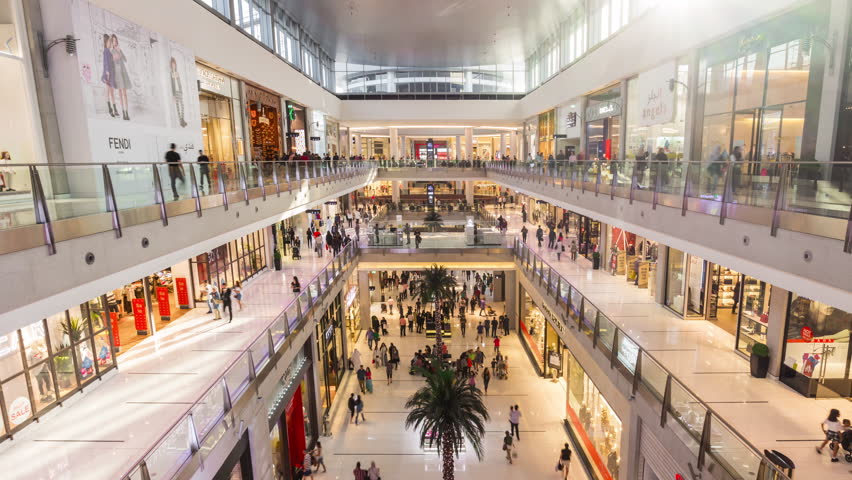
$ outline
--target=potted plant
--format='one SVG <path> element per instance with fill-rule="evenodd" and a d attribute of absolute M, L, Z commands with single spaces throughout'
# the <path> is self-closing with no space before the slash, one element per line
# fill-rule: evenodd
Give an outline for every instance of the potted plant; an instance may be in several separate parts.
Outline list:
<path fill-rule="evenodd" d="M 769 351 L 768 346 L 762 343 L 754 343 L 751 348 L 750 361 L 751 373 L 754 378 L 764 378 L 767 376 L 769 365 Z"/>
<path fill-rule="evenodd" d="M 593 268 L 594 269 L 596 270 L 600 268 L 600 253 L 598 252 L 593 252 L 592 254 Z"/>
<path fill-rule="evenodd" d="M 275 270 L 278 271 L 282 270 L 282 256 L 280 250 L 276 247 L 273 252 L 273 256 L 274 266 Z"/>

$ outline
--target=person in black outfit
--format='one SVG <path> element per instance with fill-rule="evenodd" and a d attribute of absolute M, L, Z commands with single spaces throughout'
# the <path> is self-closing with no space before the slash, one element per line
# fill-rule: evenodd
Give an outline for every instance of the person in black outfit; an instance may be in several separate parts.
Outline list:
<path fill-rule="evenodd" d="M 182 164 L 180 166 L 181 159 L 180 155 L 176 152 L 176 144 L 172 143 L 170 145 L 170 150 L 165 155 L 165 160 L 169 165 L 169 173 L 174 200 L 177 201 L 179 197 L 176 190 L 176 179 L 180 179 L 183 184 L 185 181 Z"/>
<path fill-rule="evenodd" d="M 460 323 L 460 328 L 462 336 L 463 337 L 465 337 L 466 331 L 466 323 L 467 323 L 466 319 L 464 315 L 460 315 L 459 319 Z"/>
<path fill-rule="evenodd" d="M 207 189 L 209 193 L 211 191 L 210 174 L 209 166 L 210 160 L 208 156 L 203 153 L 203 149 L 198 151 L 199 155 L 197 161 L 199 165 L 199 169 L 201 178 L 199 180 L 199 188 L 203 190 L 206 178 Z"/>
<path fill-rule="evenodd" d="M 498 322 L 496 318 L 493 318 L 490 323 L 491 323 L 491 333 L 492 337 L 497 337 L 497 334 Z"/>
<path fill-rule="evenodd" d="M 220 297 L 222 302 L 222 309 L 223 313 L 227 308 L 229 315 L 229 322 L 230 324 L 233 318 L 231 295 L 232 291 L 227 285 L 224 281 L 221 285 L 220 293 Z"/>

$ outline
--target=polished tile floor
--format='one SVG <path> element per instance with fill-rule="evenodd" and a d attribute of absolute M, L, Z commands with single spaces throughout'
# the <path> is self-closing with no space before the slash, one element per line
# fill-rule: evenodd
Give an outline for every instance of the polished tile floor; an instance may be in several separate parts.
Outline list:
<path fill-rule="evenodd" d="M 537 375 L 517 335 L 502 338 L 501 352 L 509 358 L 509 377 L 506 381 L 492 378 L 487 396 L 483 397 L 491 418 L 487 423 L 484 441 L 484 458 L 480 461 L 468 446 L 455 461 L 456 479 L 561 479 L 555 468 L 561 446 L 569 440 L 562 424 L 565 413 L 566 391 L 563 383 L 550 381 Z M 359 388 L 354 374 L 348 375 L 331 410 L 332 437 L 321 437 L 328 472 L 314 475 L 316 479 L 350 479 L 357 461 L 366 469 L 373 460 L 380 469 L 382 479 L 440 479 L 441 458 L 433 451 L 425 451 L 419 447 L 417 431 L 405 430 L 404 424 L 407 413 L 404 405 L 408 397 L 425 384 L 421 377 L 410 375 L 405 367 L 417 350 L 435 341 L 417 333 L 399 337 L 398 316 L 387 315 L 390 335 L 382 338 L 382 342 L 393 343 L 400 349 L 401 367 L 394 373 L 392 385 L 387 384 L 384 368 L 373 368 L 374 393 L 364 395 L 366 421 L 358 425 L 350 423 L 346 399 Z M 483 347 L 488 365 L 493 355 L 493 345 L 490 341 L 477 345 L 475 326 L 480 316 L 469 317 L 466 338 L 462 338 L 457 321 L 453 325 L 453 337 L 447 340 L 449 351 L 456 359 L 462 351 Z M 501 448 L 504 431 L 508 429 L 508 408 L 515 404 L 519 405 L 522 413 L 520 440 L 517 444 L 518 457 L 509 465 Z M 587 480 L 586 473 L 575 456 L 569 478 L 573 480 Z M 362 334 L 357 346 L 366 365 L 370 365 L 366 336 Z M 490 303 L 500 315 L 504 309 L 502 303 Z M 381 316 L 378 303 L 373 303 L 373 314 Z M 480 374 L 476 385 L 482 388 Z"/>

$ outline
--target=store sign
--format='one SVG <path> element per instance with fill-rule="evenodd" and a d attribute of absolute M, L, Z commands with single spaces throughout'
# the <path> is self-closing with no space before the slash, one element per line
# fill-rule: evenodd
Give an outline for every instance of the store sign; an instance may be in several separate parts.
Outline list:
<path fill-rule="evenodd" d="M 434 205 L 434 200 L 435 200 L 434 196 L 435 190 L 434 184 L 428 184 L 427 187 L 427 203 L 430 205 Z"/>
<path fill-rule="evenodd" d="M 638 287 L 643 289 L 648 287 L 648 283 L 650 270 L 650 266 L 649 262 L 644 261 L 639 265 L 638 280 L 638 284 L 637 282 Z"/>
<path fill-rule="evenodd" d="M 135 298 L 132 301 L 132 308 L 135 327 L 138 335 L 147 335 L 148 331 L 148 322 L 146 310 L 145 299 Z"/>
<path fill-rule="evenodd" d="M 588 107 L 586 111 L 586 121 L 593 121 L 616 116 L 621 115 L 622 110 L 620 100 L 610 100 L 605 102 L 599 103 Z"/>
<path fill-rule="evenodd" d="M 637 85 L 638 92 L 637 96 L 639 103 L 638 108 L 640 113 L 639 126 L 650 126 L 674 121 L 676 98 L 675 88 L 669 88 L 669 81 L 676 78 L 676 66 L 673 60 L 639 75 Z"/>
<path fill-rule="evenodd" d="M 117 313 L 111 311 L 111 322 L 113 338 L 113 343 L 116 348 L 121 346 L 120 334 L 119 330 Z"/>
<path fill-rule="evenodd" d="M 9 422 L 14 426 L 20 425 L 32 416 L 32 412 L 31 403 L 27 397 L 18 397 L 9 405 L 8 410 Z"/>
<path fill-rule="evenodd" d="M 310 139 L 312 141 L 320 141 L 321 139 L 321 137 L 319 136 L 311 136 Z"/>
<path fill-rule="evenodd" d="M 562 363 L 562 357 L 559 351 L 550 350 L 548 357 L 548 365 L 552 368 L 557 369 L 561 369 Z"/>
<path fill-rule="evenodd" d="M 198 80 L 198 86 L 200 90 L 203 90 L 229 97 L 231 96 L 230 82 L 228 77 L 221 73 L 201 65 L 196 65 Z"/>
<path fill-rule="evenodd" d="M 801 339 L 805 342 L 812 342 L 813 340 L 813 332 L 811 328 L 807 327 L 803 327 L 800 332 Z"/>
<path fill-rule="evenodd" d="M 246 85 L 245 89 L 246 101 L 253 102 L 277 108 L 280 104 L 280 98 L 274 94 L 249 85 Z"/>
<path fill-rule="evenodd" d="M 175 277 L 175 286 L 179 308 L 184 309 L 189 309 L 190 307 L 189 294 L 187 284 L 187 279 L 182 277 Z"/>
<path fill-rule="evenodd" d="M 169 298 L 168 287 L 161 286 L 156 288 L 156 293 L 158 305 L 158 312 L 161 317 L 163 321 L 170 321 L 170 307 Z"/>

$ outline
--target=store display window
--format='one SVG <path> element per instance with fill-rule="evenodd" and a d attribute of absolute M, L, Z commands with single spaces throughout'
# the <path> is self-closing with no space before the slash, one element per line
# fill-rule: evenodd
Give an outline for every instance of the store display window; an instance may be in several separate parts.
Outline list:
<path fill-rule="evenodd" d="M 317 346 L 319 354 L 320 376 L 320 396 L 322 400 L 322 410 L 326 411 L 331 405 L 338 391 L 343 378 L 344 358 L 342 331 L 342 304 L 338 295 L 327 310 L 322 316 L 317 326 Z"/>
<path fill-rule="evenodd" d="M 737 337 L 737 350 L 745 354 L 750 354 L 752 344 L 757 343 L 766 343 L 769 320 L 769 305 L 771 290 L 771 285 L 749 276 L 743 274 L 738 283 L 741 299 L 739 299 L 740 311 L 739 325 Z"/>
<path fill-rule="evenodd" d="M 567 422 L 581 450 L 579 453 L 587 458 L 592 468 L 597 473 L 596 477 L 608 480 L 617 479 L 619 474 L 622 425 L 621 420 L 572 354 L 566 352 L 566 364 L 568 384 L 567 401 Z"/>
<path fill-rule="evenodd" d="M 852 397 L 852 380 L 850 380 L 849 333 L 852 328 L 852 314 L 825 304 L 791 293 L 787 323 L 784 357 L 781 373 L 781 380 L 804 395 L 812 397 Z"/>
<path fill-rule="evenodd" d="M 666 280 L 666 294 L 665 301 L 666 305 L 677 313 L 682 315 L 684 312 L 685 301 L 684 292 L 686 269 L 686 254 L 679 250 L 672 248 L 668 249 Z"/>
<path fill-rule="evenodd" d="M 639 77 L 628 80 L 627 91 L 627 97 L 626 158 L 641 161 L 683 160 L 684 147 L 686 108 L 688 89 L 682 86 L 688 84 L 688 63 L 684 60 L 675 66 L 676 72 L 673 72 L 678 83 L 675 87 L 675 98 L 674 111 L 671 115 L 671 121 L 648 125 L 641 122 L 642 110 L 647 98 L 640 98 Z M 646 168 L 649 164 L 636 163 L 637 182 L 641 185 L 652 185 L 653 170 Z"/>
<path fill-rule="evenodd" d="M 0 438 L 7 433 L 13 433 L 24 427 L 32 420 L 94 379 L 99 377 L 114 367 L 111 327 L 105 307 L 107 297 L 99 297 L 76 307 L 31 324 L 0 337 L 0 391 L 5 404 L 0 425 Z"/>
<path fill-rule="evenodd" d="M 265 245 L 265 230 L 259 230 L 200 255 L 190 260 L 190 269 L 194 284 L 197 304 L 205 302 L 203 284 L 210 282 L 220 285 L 225 282 L 230 286 L 238 282 L 242 283 L 258 274 L 266 268 L 267 264 Z"/>
<path fill-rule="evenodd" d="M 521 318 L 520 325 L 522 337 L 533 356 L 538 367 L 537 370 L 543 373 L 545 370 L 545 351 L 546 321 L 540 309 L 525 292 L 525 303 L 524 307 L 525 315 Z"/>

